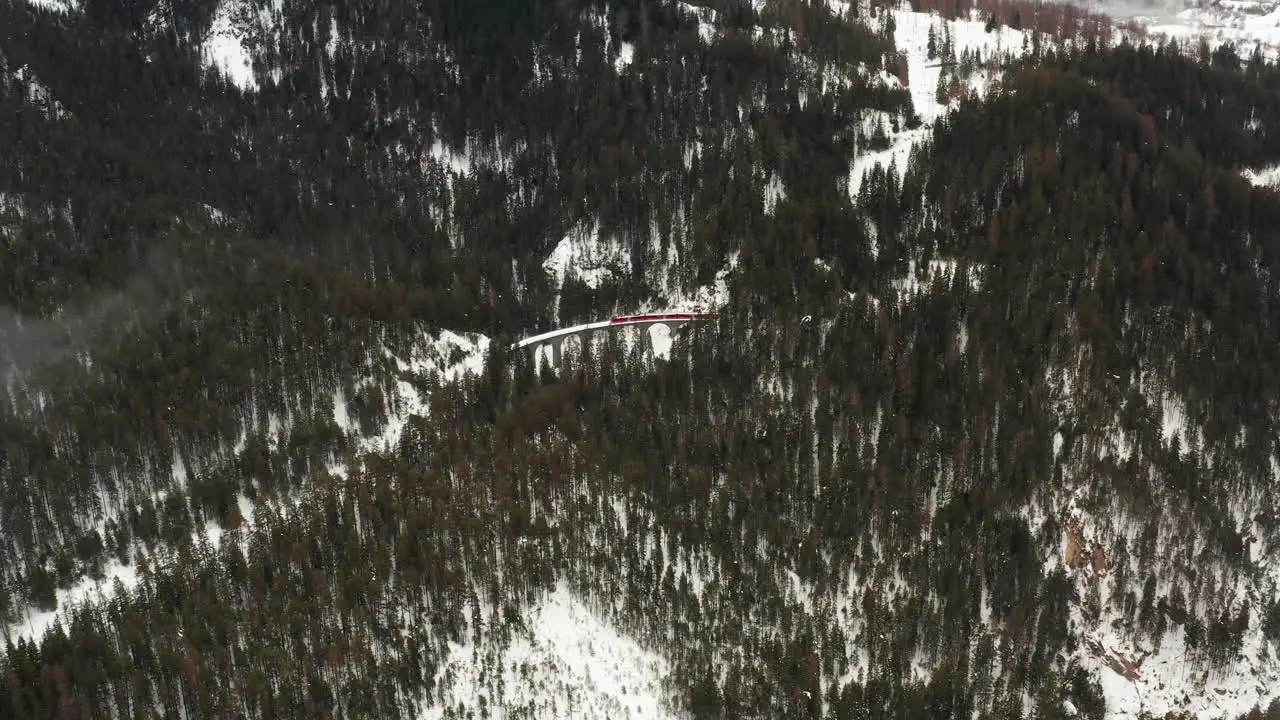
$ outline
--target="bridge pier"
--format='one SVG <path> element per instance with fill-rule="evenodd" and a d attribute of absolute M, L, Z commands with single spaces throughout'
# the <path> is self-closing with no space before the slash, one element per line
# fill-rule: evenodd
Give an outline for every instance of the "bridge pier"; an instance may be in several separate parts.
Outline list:
<path fill-rule="evenodd" d="M 653 360 L 656 356 L 651 332 L 654 327 L 660 324 L 640 327 L 641 339 L 642 355 L 646 356 Z"/>
<path fill-rule="evenodd" d="M 592 333 L 588 331 L 583 331 L 549 341 L 538 347 L 547 347 L 550 349 L 549 356 L 549 362 L 553 367 L 558 368 L 562 366 L 564 362 L 564 340 L 570 337 L 575 338 L 578 342 L 580 348 L 579 352 L 585 355 L 590 340 L 589 339 Z"/>

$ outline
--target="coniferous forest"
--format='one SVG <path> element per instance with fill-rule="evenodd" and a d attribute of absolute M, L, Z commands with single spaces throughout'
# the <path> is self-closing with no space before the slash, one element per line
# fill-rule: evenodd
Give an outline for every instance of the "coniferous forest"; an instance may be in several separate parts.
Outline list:
<path fill-rule="evenodd" d="M 1280 718 L 1280 329 L 1280 195 L 1250 173 L 1280 163 L 1280 68 L 1260 50 L 1158 41 L 1071 7 L 992 0 L 897 5 L 796 0 L 421 0 L 411 3 L 274 0 L 86 0 L 68 7 L 0 1 L 0 718 L 443 718 L 654 717 L 619 704 L 592 705 L 559 664 L 519 659 L 550 596 L 572 601 L 661 663 L 661 718 Z M 511 343 L 539 332 L 667 305 L 720 286 L 716 321 L 677 329 L 668 356 L 650 357 L 626 334 L 600 334 L 554 369 Z M 251 58 L 252 82 L 236 82 L 210 61 L 206 39 L 230 25 Z M 547 271 L 569 237 L 609 248 L 608 267 Z M 927 28 L 927 65 L 917 64 L 907 23 Z"/>

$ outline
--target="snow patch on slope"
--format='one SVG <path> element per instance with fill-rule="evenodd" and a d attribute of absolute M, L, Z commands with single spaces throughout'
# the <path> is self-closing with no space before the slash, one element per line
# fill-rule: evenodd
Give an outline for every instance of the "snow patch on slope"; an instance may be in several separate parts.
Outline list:
<path fill-rule="evenodd" d="M 568 278 L 575 278 L 593 289 L 598 289 L 607 280 L 625 277 L 631 270 L 631 258 L 627 249 L 618 238 L 602 239 L 599 221 L 589 224 L 582 224 L 570 231 L 557 245 L 543 264 L 543 268 L 555 281 L 555 286 L 561 289 Z"/>
<path fill-rule="evenodd" d="M 925 263 L 918 263 L 913 259 L 908 261 L 908 269 L 905 275 L 890 282 L 897 294 L 900 302 L 906 301 L 915 296 L 939 287 L 948 288 L 956 276 L 958 265 L 954 259 L 935 259 Z M 966 276 L 970 290 L 977 291 L 981 285 L 980 280 L 981 266 L 969 266 Z"/>
<path fill-rule="evenodd" d="M 1187 449 L 1189 440 L 1186 424 L 1188 412 L 1185 402 L 1174 393 L 1166 392 L 1161 395 L 1159 403 L 1162 420 L 1161 431 L 1162 441 L 1166 444 L 1177 438 L 1183 451 Z"/>
<path fill-rule="evenodd" d="M 850 196 L 856 198 L 865 174 L 878 164 L 887 167 L 893 162 L 900 180 L 912 150 L 927 139 L 932 131 L 931 126 L 948 113 L 959 102 L 957 97 L 943 104 L 937 101 L 937 88 L 941 74 L 954 72 L 951 68 L 941 67 L 943 57 L 929 58 L 928 50 L 930 29 L 934 31 L 936 41 L 949 32 L 956 57 L 968 51 L 978 51 L 984 60 L 1006 54 L 1021 55 L 1026 36 L 1024 32 L 1003 26 L 988 33 L 985 21 L 979 19 L 959 20 L 946 20 L 934 14 L 912 11 L 905 5 L 891 13 L 894 23 L 894 42 L 899 52 L 904 54 L 907 62 L 906 79 L 914 111 L 923 124 L 915 129 L 904 129 L 890 136 L 890 147 L 860 154 L 853 160 L 848 189 Z M 966 89 L 982 91 L 991 80 L 986 71 L 977 71 L 965 79 Z M 903 87 L 903 80 L 884 72 L 880 80 L 891 87 Z"/>
<path fill-rule="evenodd" d="M 717 12 L 713 9 L 699 6 L 678 0 L 675 6 L 697 21 L 699 35 L 703 42 L 709 43 L 713 42 L 717 34 Z"/>
<path fill-rule="evenodd" d="M 614 66 L 617 71 L 621 72 L 633 62 L 634 56 L 634 45 L 628 42 L 622 42 L 619 49 L 619 55 L 614 62 Z"/>
<path fill-rule="evenodd" d="M 458 333 L 448 330 L 441 330 L 433 336 L 427 335 L 428 342 L 418 347 L 421 354 L 415 355 L 411 360 L 410 370 L 421 375 L 435 375 L 445 382 L 452 382 L 468 374 L 478 374 L 482 369 L 489 350 L 490 338 L 477 333 Z"/>
<path fill-rule="evenodd" d="M 1265 708 L 1272 699 L 1280 696 L 1280 674 L 1274 666 L 1262 667 L 1256 660 L 1269 643 L 1256 626 L 1248 632 L 1241 645 L 1241 652 L 1247 660 L 1222 671 L 1206 671 L 1203 659 L 1194 659 L 1196 651 L 1188 647 L 1184 629 L 1176 624 L 1153 644 L 1130 642 L 1112 627 L 1124 622 L 1117 616 L 1109 615 L 1085 636 L 1085 644 L 1092 649 L 1082 657 L 1082 666 L 1092 670 L 1101 685 L 1107 704 L 1106 719 L 1124 720 L 1184 713 L 1199 719 L 1239 717 L 1249 712 L 1257 705 Z M 1077 606 L 1073 611 L 1073 621 L 1081 621 Z M 1126 669 L 1126 663 L 1138 663 L 1131 671 Z"/>
<path fill-rule="evenodd" d="M 74 609 L 87 602 L 104 601 L 114 596 L 121 587 L 128 590 L 136 586 L 138 579 L 137 568 L 132 565 L 123 565 L 114 559 L 106 562 L 102 579 L 84 578 L 67 589 L 59 588 L 56 592 L 57 608 L 51 611 L 37 610 L 28 607 L 22 619 L 4 629 L 1 639 L 24 637 L 38 641 L 60 617 L 67 621 Z"/>
<path fill-rule="evenodd" d="M 82 11 L 82 6 L 80 0 L 27 0 L 31 5 L 49 10 L 67 13 L 72 13 Z"/>
<path fill-rule="evenodd" d="M 1116 596 L 1127 590 L 1106 572 L 1092 575 L 1088 582 L 1096 585 L 1103 611 L 1099 617 L 1087 619 L 1080 604 L 1072 606 L 1071 621 L 1081 631 L 1082 649 L 1077 658 L 1099 681 L 1107 704 L 1107 719 L 1133 719 L 1183 713 L 1202 720 L 1240 716 L 1259 706 L 1265 708 L 1273 699 L 1280 698 L 1280 669 L 1274 661 L 1277 649 L 1264 635 L 1256 608 L 1265 607 L 1266 593 L 1242 590 L 1246 581 L 1241 577 L 1227 609 L 1236 613 L 1246 601 L 1256 610 L 1242 636 L 1238 653 L 1220 668 L 1213 668 L 1202 649 L 1189 644 L 1187 628 L 1169 618 L 1166 631 L 1155 639 L 1134 631 L 1123 613 L 1117 611 Z"/>
<path fill-rule="evenodd" d="M 237 30 L 233 21 L 234 2 L 222 2 L 216 10 L 211 28 L 201 48 L 201 55 L 206 67 L 213 67 L 220 71 L 231 82 L 243 90 L 253 91 L 259 87 L 253 72 L 251 56 L 243 41 L 241 32 Z"/>
<path fill-rule="evenodd" d="M 424 333 L 422 342 L 415 344 L 407 358 L 402 358 L 384 347 L 384 356 L 393 362 L 398 374 L 424 379 L 434 376 L 447 383 L 470 373 L 478 373 L 483 366 L 490 346 L 490 338 L 476 333 L 456 333 L 445 329 L 435 334 Z M 427 415 L 427 395 L 413 383 L 403 377 L 396 379 L 396 392 L 390 400 L 392 410 L 385 426 L 378 432 L 357 442 L 357 446 L 365 450 L 391 451 L 399 442 L 404 429 L 410 417 Z M 346 417 L 345 405 L 339 406 L 340 399 L 335 398 L 334 417 Z"/>
<path fill-rule="evenodd" d="M 1241 175 L 1248 181 L 1255 186 L 1260 187 L 1275 188 L 1280 187 L 1280 165 L 1274 165 L 1256 169 L 1246 169 L 1241 171 Z"/>
<path fill-rule="evenodd" d="M 523 614 L 524 623 L 517 623 L 512 636 L 503 648 L 489 627 L 482 626 L 476 634 L 480 643 L 451 644 L 451 651 L 435 678 L 441 686 L 441 702 L 420 712 L 420 720 L 429 720 L 473 713 L 490 717 L 513 717 L 650 719 L 681 717 L 669 709 L 663 683 L 670 669 L 663 657 L 645 649 L 596 615 L 562 583 Z"/>
<path fill-rule="evenodd" d="M 725 264 L 716 274 L 712 282 L 706 285 L 700 286 L 688 295 L 673 295 L 668 298 L 666 306 L 673 312 L 713 312 L 729 303 L 729 278 L 739 268 L 741 253 L 734 253 L 725 259 Z M 650 312 L 647 308 L 641 312 Z"/>
<path fill-rule="evenodd" d="M 436 139 L 432 144 L 428 152 L 429 159 L 447 169 L 456 176 L 469 176 L 472 172 L 473 166 L 470 148 L 458 151 L 450 147 L 440 139 Z"/>
<path fill-rule="evenodd" d="M 71 113 L 55 98 L 49 90 L 34 74 L 27 66 L 23 64 L 11 73 L 11 77 L 25 88 L 26 99 L 29 104 L 40 109 L 47 118 L 54 120 L 63 120 L 71 117 Z"/>

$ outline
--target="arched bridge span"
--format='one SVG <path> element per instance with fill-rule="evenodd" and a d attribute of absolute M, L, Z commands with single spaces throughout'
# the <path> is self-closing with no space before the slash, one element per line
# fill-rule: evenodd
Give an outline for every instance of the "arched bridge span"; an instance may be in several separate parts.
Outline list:
<path fill-rule="evenodd" d="M 652 338 L 647 330 L 654 325 L 663 325 L 673 328 L 689 323 L 714 320 L 717 316 L 712 313 L 690 312 L 670 312 L 633 315 L 616 315 L 607 320 L 600 321 L 562 328 L 526 338 L 512 346 L 516 349 L 531 349 L 535 354 L 544 346 L 551 347 L 551 364 L 559 366 L 563 356 L 563 343 L 566 338 L 573 337 L 577 338 L 581 346 L 585 347 L 590 336 L 598 332 L 608 332 L 631 327 L 637 327 L 645 330 L 641 336 L 647 352 L 652 352 Z"/>

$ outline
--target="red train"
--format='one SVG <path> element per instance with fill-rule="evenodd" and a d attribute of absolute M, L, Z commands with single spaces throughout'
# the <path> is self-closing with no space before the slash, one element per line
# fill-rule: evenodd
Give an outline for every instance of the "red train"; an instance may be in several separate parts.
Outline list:
<path fill-rule="evenodd" d="M 712 319 L 716 317 L 713 313 L 667 313 L 663 314 L 647 314 L 627 316 L 612 316 L 611 323 L 620 323 L 650 321 L 671 320 L 687 320 Z"/>

